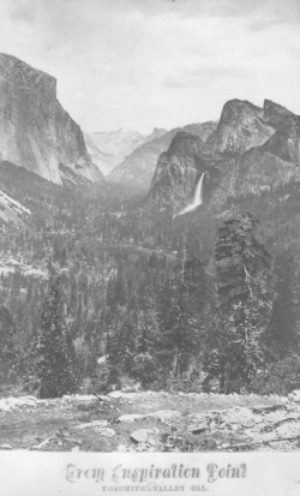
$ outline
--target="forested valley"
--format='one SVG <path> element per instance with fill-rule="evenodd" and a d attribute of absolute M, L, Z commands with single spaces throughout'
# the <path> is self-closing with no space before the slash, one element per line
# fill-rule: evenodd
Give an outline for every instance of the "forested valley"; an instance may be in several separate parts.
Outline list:
<path fill-rule="evenodd" d="M 36 394 L 45 399 L 75 392 L 96 394 L 139 385 L 142 389 L 201 392 L 285 394 L 300 384 L 300 266 L 299 183 L 291 182 L 270 192 L 229 199 L 221 215 L 213 216 L 205 204 L 186 218 L 173 219 L 170 211 L 147 206 L 143 195 L 117 185 L 59 188 L 33 174 L 27 182 L 25 173 L 19 169 L 13 177 L 14 193 L 33 213 L 24 223 L 1 226 L 0 309 L 0 366 L 2 394 Z M 11 177 L 3 164 L 2 173 L 3 191 L 12 189 Z"/>

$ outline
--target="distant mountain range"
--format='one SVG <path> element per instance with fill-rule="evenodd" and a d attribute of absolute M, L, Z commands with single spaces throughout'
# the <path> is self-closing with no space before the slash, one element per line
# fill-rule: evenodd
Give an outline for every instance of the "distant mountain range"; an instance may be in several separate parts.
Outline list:
<path fill-rule="evenodd" d="M 136 131 L 128 130 L 121 128 L 120 129 L 108 132 L 96 132 L 88 134 L 84 134 L 88 152 L 93 161 L 98 167 L 102 173 L 106 176 L 123 162 L 126 157 L 132 153 L 135 149 L 164 135 L 167 131 L 163 129 L 154 128 L 151 134 L 145 136 Z"/>

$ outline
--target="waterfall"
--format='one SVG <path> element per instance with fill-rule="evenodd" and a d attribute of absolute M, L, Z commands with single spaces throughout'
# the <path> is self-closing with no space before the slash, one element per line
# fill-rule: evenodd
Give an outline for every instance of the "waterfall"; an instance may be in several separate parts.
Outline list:
<path fill-rule="evenodd" d="M 203 190 L 203 182 L 205 174 L 205 171 L 201 176 L 197 185 L 196 188 L 192 205 L 195 205 L 195 207 L 201 205 L 203 202 L 203 194 L 202 196 Z"/>
<path fill-rule="evenodd" d="M 205 174 L 205 171 L 201 176 L 197 184 L 192 203 L 188 205 L 178 213 L 173 216 L 174 219 L 177 216 L 185 214 L 192 211 L 202 204 L 203 202 L 203 182 Z"/>

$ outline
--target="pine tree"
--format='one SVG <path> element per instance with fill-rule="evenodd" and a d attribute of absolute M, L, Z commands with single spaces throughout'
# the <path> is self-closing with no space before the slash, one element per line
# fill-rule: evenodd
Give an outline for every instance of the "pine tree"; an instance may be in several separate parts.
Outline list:
<path fill-rule="evenodd" d="M 158 311 L 157 313 L 156 302 L 152 291 L 154 290 L 148 285 L 142 301 L 143 309 L 139 314 L 138 325 L 138 337 L 136 349 L 136 354 L 133 360 L 133 376 L 140 381 L 143 387 L 149 386 L 157 377 L 157 369 L 158 365 L 157 360 L 157 349 L 159 332 Z"/>
<path fill-rule="evenodd" d="M 273 307 L 269 333 L 269 344 L 281 358 L 289 352 L 296 349 L 299 345 L 299 334 L 298 330 L 300 297 L 299 292 L 299 268 L 297 263 L 293 257 L 286 254 L 282 254 L 278 261 L 275 271 L 276 283 L 275 289 L 276 291 L 276 296 Z"/>
<path fill-rule="evenodd" d="M 41 310 L 41 332 L 39 348 L 39 358 L 40 398 L 60 397 L 65 394 L 76 391 L 76 383 L 73 370 L 72 354 L 73 356 L 72 344 L 67 333 L 64 315 L 62 293 L 58 276 L 52 276 L 50 281 L 48 293 Z"/>
<path fill-rule="evenodd" d="M 13 364 L 15 364 L 16 359 L 16 355 L 14 342 L 15 336 L 15 325 L 13 321 L 12 317 L 10 313 L 3 305 L 0 309 L 0 376 L 2 380 L 6 380 L 12 370 Z"/>
<path fill-rule="evenodd" d="M 183 374 L 198 363 L 201 345 L 204 344 L 203 333 L 205 325 L 205 312 L 209 299 L 206 277 L 201 262 L 197 259 L 185 261 L 179 268 L 179 271 L 175 272 L 172 277 L 169 277 L 163 290 L 161 313 L 161 333 L 159 357 L 165 364 L 177 379 L 181 378 Z"/>
<path fill-rule="evenodd" d="M 227 393 L 234 391 L 238 392 L 247 386 L 259 367 L 263 365 L 264 353 L 263 340 L 270 317 L 271 305 L 271 285 L 270 270 L 271 262 L 269 254 L 263 245 L 259 243 L 254 234 L 257 221 L 248 213 L 247 215 L 226 221 L 223 227 L 219 229 L 219 236 L 216 248 L 216 263 L 217 267 L 219 306 L 216 327 L 210 338 L 210 348 L 206 360 L 206 368 L 210 378 L 217 378 L 220 383 L 220 391 Z"/>
<path fill-rule="evenodd" d="M 133 312 L 124 318 L 123 313 L 120 308 L 116 314 L 114 319 L 110 324 L 106 351 L 108 355 L 108 363 L 110 367 L 110 371 L 108 380 L 109 384 L 118 384 L 122 376 L 132 376 L 134 355 L 135 355 L 137 335 L 137 325 L 135 316 Z"/>

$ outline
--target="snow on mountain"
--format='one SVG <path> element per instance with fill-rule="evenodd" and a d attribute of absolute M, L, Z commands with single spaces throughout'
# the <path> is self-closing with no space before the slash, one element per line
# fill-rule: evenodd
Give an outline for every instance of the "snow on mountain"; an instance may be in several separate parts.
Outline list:
<path fill-rule="evenodd" d="M 85 141 L 89 155 L 92 161 L 102 173 L 104 176 L 108 175 L 114 166 L 114 161 L 115 159 L 113 154 L 109 153 L 105 153 L 101 151 L 93 140 L 92 135 L 85 133 L 84 135 Z"/>
<path fill-rule="evenodd" d="M 96 164 L 103 174 L 107 175 L 115 167 L 124 160 L 124 158 L 144 142 L 145 138 L 142 134 L 136 131 L 120 128 L 120 129 L 107 132 L 97 132 L 86 134 L 86 141 L 87 149 L 94 163 Z"/>

